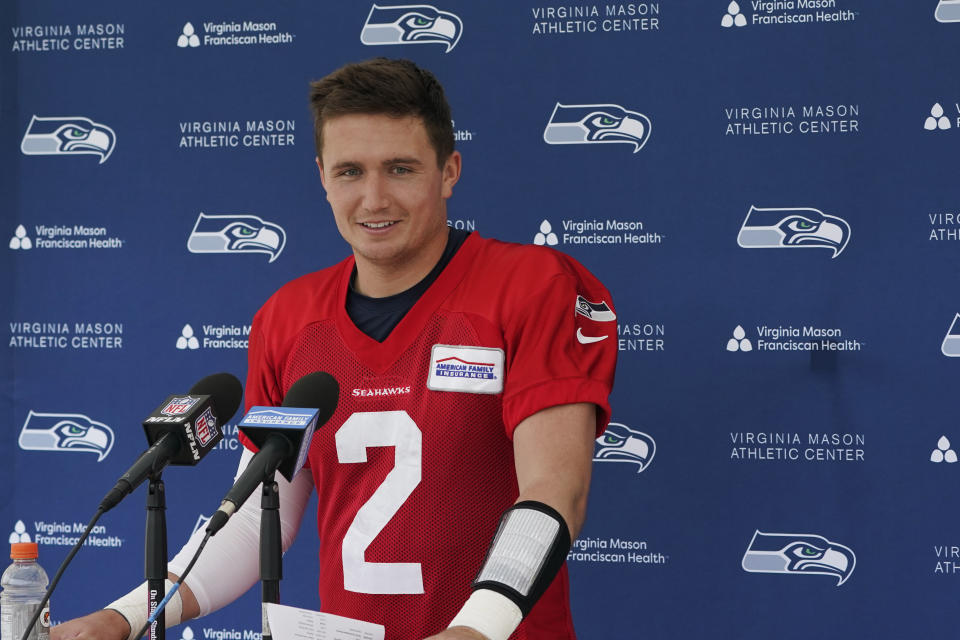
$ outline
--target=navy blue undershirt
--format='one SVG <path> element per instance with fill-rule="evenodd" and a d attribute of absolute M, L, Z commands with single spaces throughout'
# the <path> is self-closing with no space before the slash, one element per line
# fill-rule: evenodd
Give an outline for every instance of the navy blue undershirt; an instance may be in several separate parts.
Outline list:
<path fill-rule="evenodd" d="M 414 286 L 400 293 L 386 297 L 374 298 L 355 292 L 354 281 L 356 277 L 356 266 L 350 280 L 350 285 L 346 299 L 346 312 L 356 327 L 368 336 L 379 342 L 383 342 L 411 308 L 436 279 L 451 260 L 469 235 L 468 231 L 450 228 L 447 243 L 441 258 L 429 274 Z"/>

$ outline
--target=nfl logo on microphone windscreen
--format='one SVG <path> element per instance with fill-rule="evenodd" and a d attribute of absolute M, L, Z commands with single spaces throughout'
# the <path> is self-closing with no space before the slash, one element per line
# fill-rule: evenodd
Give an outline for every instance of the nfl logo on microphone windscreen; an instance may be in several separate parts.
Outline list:
<path fill-rule="evenodd" d="M 195 404 L 199 401 L 199 398 L 195 398 L 190 396 L 184 397 L 174 397 L 161 411 L 161 415 L 180 415 L 184 414 Z"/>
<path fill-rule="evenodd" d="M 195 430 L 200 446 L 206 446 L 214 437 L 216 426 L 216 419 L 213 415 L 211 408 L 207 408 L 197 420 L 195 426 Z"/>

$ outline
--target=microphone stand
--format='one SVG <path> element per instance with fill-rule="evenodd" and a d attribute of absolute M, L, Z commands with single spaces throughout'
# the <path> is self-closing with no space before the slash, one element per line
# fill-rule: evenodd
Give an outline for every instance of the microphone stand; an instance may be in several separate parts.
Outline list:
<path fill-rule="evenodd" d="M 165 595 L 165 581 L 167 577 L 167 537 L 165 513 L 165 489 L 160 475 L 162 471 L 156 471 L 150 474 L 147 498 L 147 515 L 145 545 L 145 575 L 148 585 L 148 615 L 152 615 Z M 149 640 L 165 640 L 165 612 L 162 610 L 149 631 Z"/>
<path fill-rule="evenodd" d="M 282 578 L 282 544 L 279 508 L 280 504 L 278 486 L 275 480 L 275 470 L 269 470 L 265 476 L 262 487 L 260 538 L 260 575 L 262 583 L 262 640 L 271 640 L 272 636 L 270 631 L 266 603 L 279 603 L 280 599 L 279 582 Z"/>

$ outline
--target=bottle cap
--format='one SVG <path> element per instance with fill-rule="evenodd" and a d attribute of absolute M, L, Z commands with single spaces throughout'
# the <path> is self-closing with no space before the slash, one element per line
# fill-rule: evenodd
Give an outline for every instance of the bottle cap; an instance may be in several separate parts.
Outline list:
<path fill-rule="evenodd" d="M 11 559 L 38 559 L 38 544 L 33 542 L 22 542 L 20 543 L 12 543 L 10 555 Z"/>

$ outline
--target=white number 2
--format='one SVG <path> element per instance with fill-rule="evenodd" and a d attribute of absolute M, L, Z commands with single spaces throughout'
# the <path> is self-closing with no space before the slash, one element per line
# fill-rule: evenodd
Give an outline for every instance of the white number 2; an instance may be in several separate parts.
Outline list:
<path fill-rule="evenodd" d="M 338 458 L 340 463 L 363 463 L 367 461 L 366 448 L 371 447 L 384 447 L 391 446 L 395 448 L 395 464 L 382 483 L 358 511 L 344 537 L 342 547 L 344 589 L 354 592 L 372 594 L 419 594 L 424 592 L 421 563 L 375 563 L 365 561 L 365 551 L 403 504 L 421 481 L 422 434 L 413 419 L 404 411 L 354 413 L 344 423 L 335 435 Z"/>

